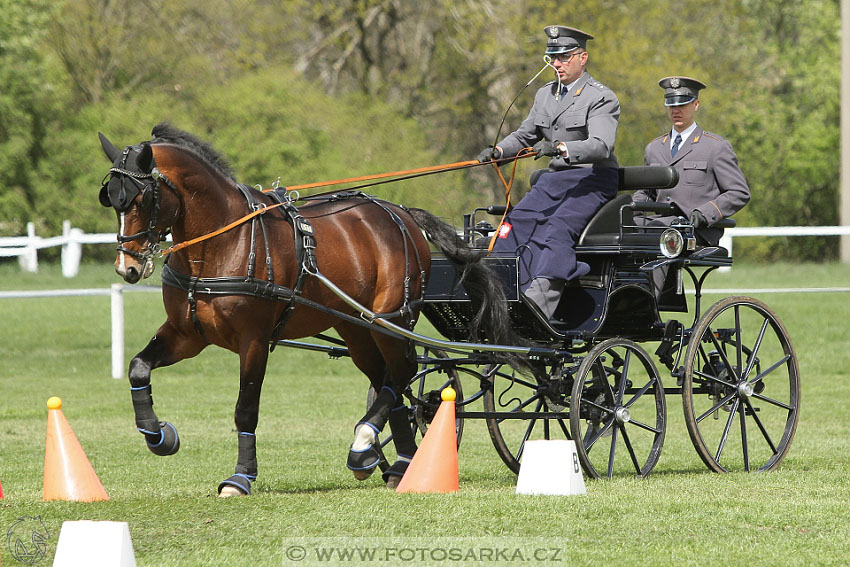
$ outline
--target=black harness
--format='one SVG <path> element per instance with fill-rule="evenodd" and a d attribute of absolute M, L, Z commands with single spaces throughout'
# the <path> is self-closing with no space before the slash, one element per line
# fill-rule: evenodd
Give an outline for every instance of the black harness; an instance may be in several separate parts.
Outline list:
<path fill-rule="evenodd" d="M 372 325 L 361 317 L 349 315 L 301 297 L 301 293 L 306 276 L 318 272 L 316 257 L 316 240 L 311 222 L 303 216 L 290 198 L 281 191 L 275 191 L 267 194 L 279 205 L 284 217 L 293 227 L 294 248 L 298 270 L 295 283 L 292 288 L 276 284 L 273 271 L 270 245 L 263 215 L 256 215 L 252 220 L 247 276 L 208 277 L 204 278 L 185 275 L 164 264 L 162 271 L 162 283 L 186 292 L 194 325 L 199 334 L 209 342 L 204 333 L 198 317 L 195 295 L 199 293 L 209 295 L 242 295 L 289 302 L 275 327 L 271 338 L 270 351 L 274 348 L 297 304 L 301 304 L 357 324 L 364 325 L 392 336 L 392 332 Z M 375 314 L 375 318 L 393 318 L 401 316 L 408 326 L 412 328 L 412 314 L 419 302 L 410 302 L 411 259 L 410 248 L 413 241 L 409 231 L 400 217 L 382 202 L 374 197 L 357 191 L 305 198 L 306 201 L 333 201 L 357 198 L 366 199 L 382 208 L 394 221 L 400 230 L 404 244 L 406 273 L 404 284 L 404 300 L 401 309 L 390 313 Z M 258 225 L 263 234 L 266 258 L 266 279 L 255 278 L 256 264 L 256 237 Z M 258 200 L 256 190 L 240 183 L 239 188 L 252 211 L 266 206 Z M 413 245 L 414 257 L 421 281 L 420 298 L 426 288 L 425 275 L 418 249 Z"/>

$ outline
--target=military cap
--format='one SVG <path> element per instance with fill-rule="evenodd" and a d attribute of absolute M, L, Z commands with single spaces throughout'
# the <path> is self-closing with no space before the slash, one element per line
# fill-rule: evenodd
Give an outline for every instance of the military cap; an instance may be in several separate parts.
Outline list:
<path fill-rule="evenodd" d="M 673 76 L 659 80 L 659 86 L 665 89 L 665 107 L 676 106 L 687 104 L 698 99 L 698 93 L 700 89 L 707 88 L 705 84 L 693 78 L 678 76 Z"/>
<path fill-rule="evenodd" d="M 564 26 L 556 26 L 547 26 L 544 30 L 547 36 L 547 42 L 546 55 L 552 55 L 566 53 L 579 48 L 585 49 L 587 40 L 593 39 L 593 36 L 577 29 Z"/>

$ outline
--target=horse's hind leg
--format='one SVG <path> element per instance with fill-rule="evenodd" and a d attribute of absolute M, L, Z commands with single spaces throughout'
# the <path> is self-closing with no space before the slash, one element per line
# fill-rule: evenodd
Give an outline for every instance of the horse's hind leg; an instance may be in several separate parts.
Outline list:
<path fill-rule="evenodd" d="M 173 364 L 181 360 L 194 356 L 204 348 L 205 343 L 185 337 L 167 320 L 160 328 L 145 348 L 132 359 L 129 366 L 129 379 L 136 424 L 137 428 L 145 437 L 148 448 L 157 455 L 164 456 L 176 453 L 179 448 L 179 438 L 176 428 L 169 422 L 160 422 L 153 409 L 150 379 L 152 369 Z"/>
<path fill-rule="evenodd" d="M 256 437 L 255 433 L 258 421 L 259 401 L 269 354 L 267 342 L 256 340 L 245 343 L 240 350 L 240 389 L 234 416 L 238 437 L 238 455 L 234 474 L 220 484 L 218 488 L 219 496 L 224 497 L 250 494 L 251 484 L 257 477 L 258 467 L 256 452 Z"/>

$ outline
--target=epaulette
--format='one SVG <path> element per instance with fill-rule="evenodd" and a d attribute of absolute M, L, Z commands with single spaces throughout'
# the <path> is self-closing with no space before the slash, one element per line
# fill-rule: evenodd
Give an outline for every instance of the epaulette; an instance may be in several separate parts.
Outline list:
<path fill-rule="evenodd" d="M 703 131 L 703 135 L 716 140 L 721 141 L 725 141 L 725 138 L 717 134 L 712 133 L 707 131 Z"/>

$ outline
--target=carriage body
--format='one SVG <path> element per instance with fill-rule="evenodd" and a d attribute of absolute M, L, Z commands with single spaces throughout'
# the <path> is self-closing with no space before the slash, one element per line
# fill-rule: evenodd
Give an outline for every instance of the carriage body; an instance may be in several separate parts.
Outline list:
<path fill-rule="evenodd" d="M 779 465 L 788 450 L 797 424 L 800 386 L 797 362 L 788 334 L 778 317 L 762 301 L 740 296 L 727 297 L 702 312 L 702 286 L 710 272 L 731 265 L 732 259 L 724 248 L 698 245 L 692 227 L 684 216 L 667 228 L 635 223 L 636 214 L 672 211 L 664 204 L 634 204 L 627 190 L 672 187 L 678 180 L 673 168 L 639 167 L 620 169 L 620 193 L 594 216 L 581 235 L 576 248 L 578 258 L 591 266 L 590 274 L 568 283 L 553 322 L 546 322 L 521 299 L 517 257 L 490 255 L 483 258 L 503 285 L 514 331 L 529 341 L 551 350 L 533 355 L 537 369 L 533 377 L 523 378 L 493 360 L 486 351 L 460 357 L 426 348 L 409 396 L 418 416 L 436 395 L 424 385 L 426 380 L 460 389 L 469 375 L 475 393 L 458 400 L 458 419 L 484 418 L 496 449 L 510 469 L 518 473 L 525 441 L 532 439 L 574 439 L 585 472 L 593 478 L 622 474 L 649 475 L 660 457 L 667 424 L 667 395 L 681 397 L 688 433 L 702 461 L 713 471 L 770 470 Z M 440 334 L 452 341 L 470 340 L 471 332 L 486 341 L 486 329 L 471 329 L 473 309 L 454 264 L 437 254 L 434 258 L 422 312 Z M 494 228 L 485 221 L 476 223 L 474 213 L 465 219 L 464 236 L 471 246 L 486 247 Z M 661 266 L 666 266 L 664 292 L 656 292 L 652 273 Z M 673 230 L 682 249 L 662 254 Z M 473 411 L 473 403 L 483 397 L 484 411 Z M 412 418 L 415 427 L 426 428 L 421 418 Z M 498 206 L 479 209 L 499 214 Z M 670 371 L 664 378 L 657 368 Z M 690 301 L 685 289 L 693 287 Z M 735 226 L 728 218 L 724 227 Z M 654 349 L 654 358 L 645 348 Z"/>

